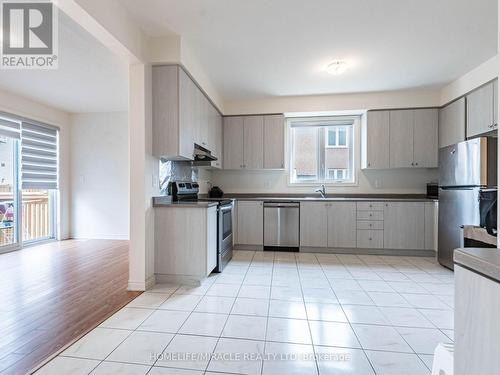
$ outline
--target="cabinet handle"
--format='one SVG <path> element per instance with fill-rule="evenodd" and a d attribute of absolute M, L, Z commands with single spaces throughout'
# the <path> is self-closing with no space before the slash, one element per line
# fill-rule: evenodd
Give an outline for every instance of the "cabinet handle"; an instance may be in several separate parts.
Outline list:
<path fill-rule="evenodd" d="M 370 161 L 368 164 L 368 167 L 372 166 L 371 165 Z"/>
<path fill-rule="evenodd" d="M 284 168 L 284 163 L 282 163 L 281 166 L 281 168 Z"/>
<path fill-rule="evenodd" d="M 369 241 L 372 241 L 372 238 L 370 236 Z"/>
<path fill-rule="evenodd" d="M 372 224 L 370 222 L 369 227 L 372 227 Z"/>
<path fill-rule="evenodd" d="M 414 162 L 412 162 L 411 165 L 414 166 Z"/>

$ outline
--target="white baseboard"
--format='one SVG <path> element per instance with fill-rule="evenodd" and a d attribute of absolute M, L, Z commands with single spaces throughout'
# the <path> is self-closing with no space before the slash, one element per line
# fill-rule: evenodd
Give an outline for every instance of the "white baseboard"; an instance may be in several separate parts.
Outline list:
<path fill-rule="evenodd" d="M 156 274 L 156 283 L 176 283 L 180 284 L 196 286 L 201 286 L 201 281 L 205 278 L 201 277 L 184 275 L 174 275 Z"/>
<path fill-rule="evenodd" d="M 128 290 L 131 291 L 145 291 L 152 288 L 155 285 L 156 281 L 156 276 L 152 275 L 143 282 L 141 281 L 129 281 L 128 284 Z"/>
<path fill-rule="evenodd" d="M 72 239 L 79 239 L 83 240 L 84 239 L 94 239 L 113 240 L 129 240 L 129 236 L 127 235 L 117 235 L 104 234 L 100 235 L 85 236 L 73 235 L 69 237 Z"/>

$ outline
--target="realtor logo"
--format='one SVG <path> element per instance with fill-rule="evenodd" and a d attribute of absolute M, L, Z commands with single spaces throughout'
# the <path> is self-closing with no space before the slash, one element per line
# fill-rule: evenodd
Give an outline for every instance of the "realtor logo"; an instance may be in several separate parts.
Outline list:
<path fill-rule="evenodd" d="M 4 69 L 56 69 L 58 65 L 57 14 L 57 8 L 48 0 L 33 1 L 29 2 L 10 0 L 1 0 L 2 44 L 0 67 Z"/>

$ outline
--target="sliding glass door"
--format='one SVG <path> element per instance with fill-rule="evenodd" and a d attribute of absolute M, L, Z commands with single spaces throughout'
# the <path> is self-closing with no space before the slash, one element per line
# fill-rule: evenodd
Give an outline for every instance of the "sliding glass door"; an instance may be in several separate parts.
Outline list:
<path fill-rule="evenodd" d="M 0 253 L 15 250 L 25 244 L 48 239 L 55 238 L 56 207 L 56 200 L 58 185 L 58 132 L 56 128 L 14 117 L 10 117 L 0 114 Z"/>
<path fill-rule="evenodd" d="M 7 136 L 8 132 L 2 133 L 0 127 L 0 247 L 0 251 L 18 247 L 18 183 L 18 139 Z"/>

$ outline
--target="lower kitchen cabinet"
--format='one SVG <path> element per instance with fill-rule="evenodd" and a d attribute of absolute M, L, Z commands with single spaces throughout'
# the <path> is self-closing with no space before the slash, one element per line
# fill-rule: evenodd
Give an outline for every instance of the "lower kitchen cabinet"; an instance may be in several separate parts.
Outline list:
<path fill-rule="evenodd" d="M 425 249 L 425 207 L 424 203 L 418 202 L 386 202 L 384 205 L 384 225 L 383 238 L 384 248 L 393 249 Z"/>
<path fill-rule="evenodd" d="M 356 248 L 356 202 L 333 202 L 331 203 L 327 203 L 327 226 L 328 230 L 327 237 L 327 246 L 337 248 Z"/>
<path fill-rule="evenodd" d="M 237 201 L 237 239 L 236 243 L 240 245 L 250 245 L 263 246 L 263 201 Z"/>
<path fill-rule="evenodd" d="M 500 283 L 456 264 L 454 268 L 455 274 L 455 290 L 460 292 L 455 294 L 455 315 L 454 330 L 455 334 L 454 375 L 490 374 L 498 374 L 500 366 L 500 339 L 500 326 L 498 319 L 500 312 Z"/>
<path fill-rule="evenodd" d="M 300 207 L 300 246 L 307 247 L 327 247 L 328 238 L 327 237 L 327 203 L 323 202 L 301 202 Z"/>
<path fill-rule="evenodd" d="M 158 282 L 164 281 L 181 282 L 198 282 L 202 280 L 213 271 L 217 264 L 217 207 L 182 207 L 168 206 L 155 208 L 155 273 Z M 196 236 L 193 236 L 192 228 L 196 228 Z"/>
<path fill-rule="evenodd" d="M 300 214 L 300 245 L 304 247 L 321 247 L 344 248 L 356 248 L 356 202 L 302 202 Z"/>
<path fill-rule="evenodd" d="M 357 248 L 363 248 L 380 249 L 384 247 L 384 230 L 357 230 Z"/>

